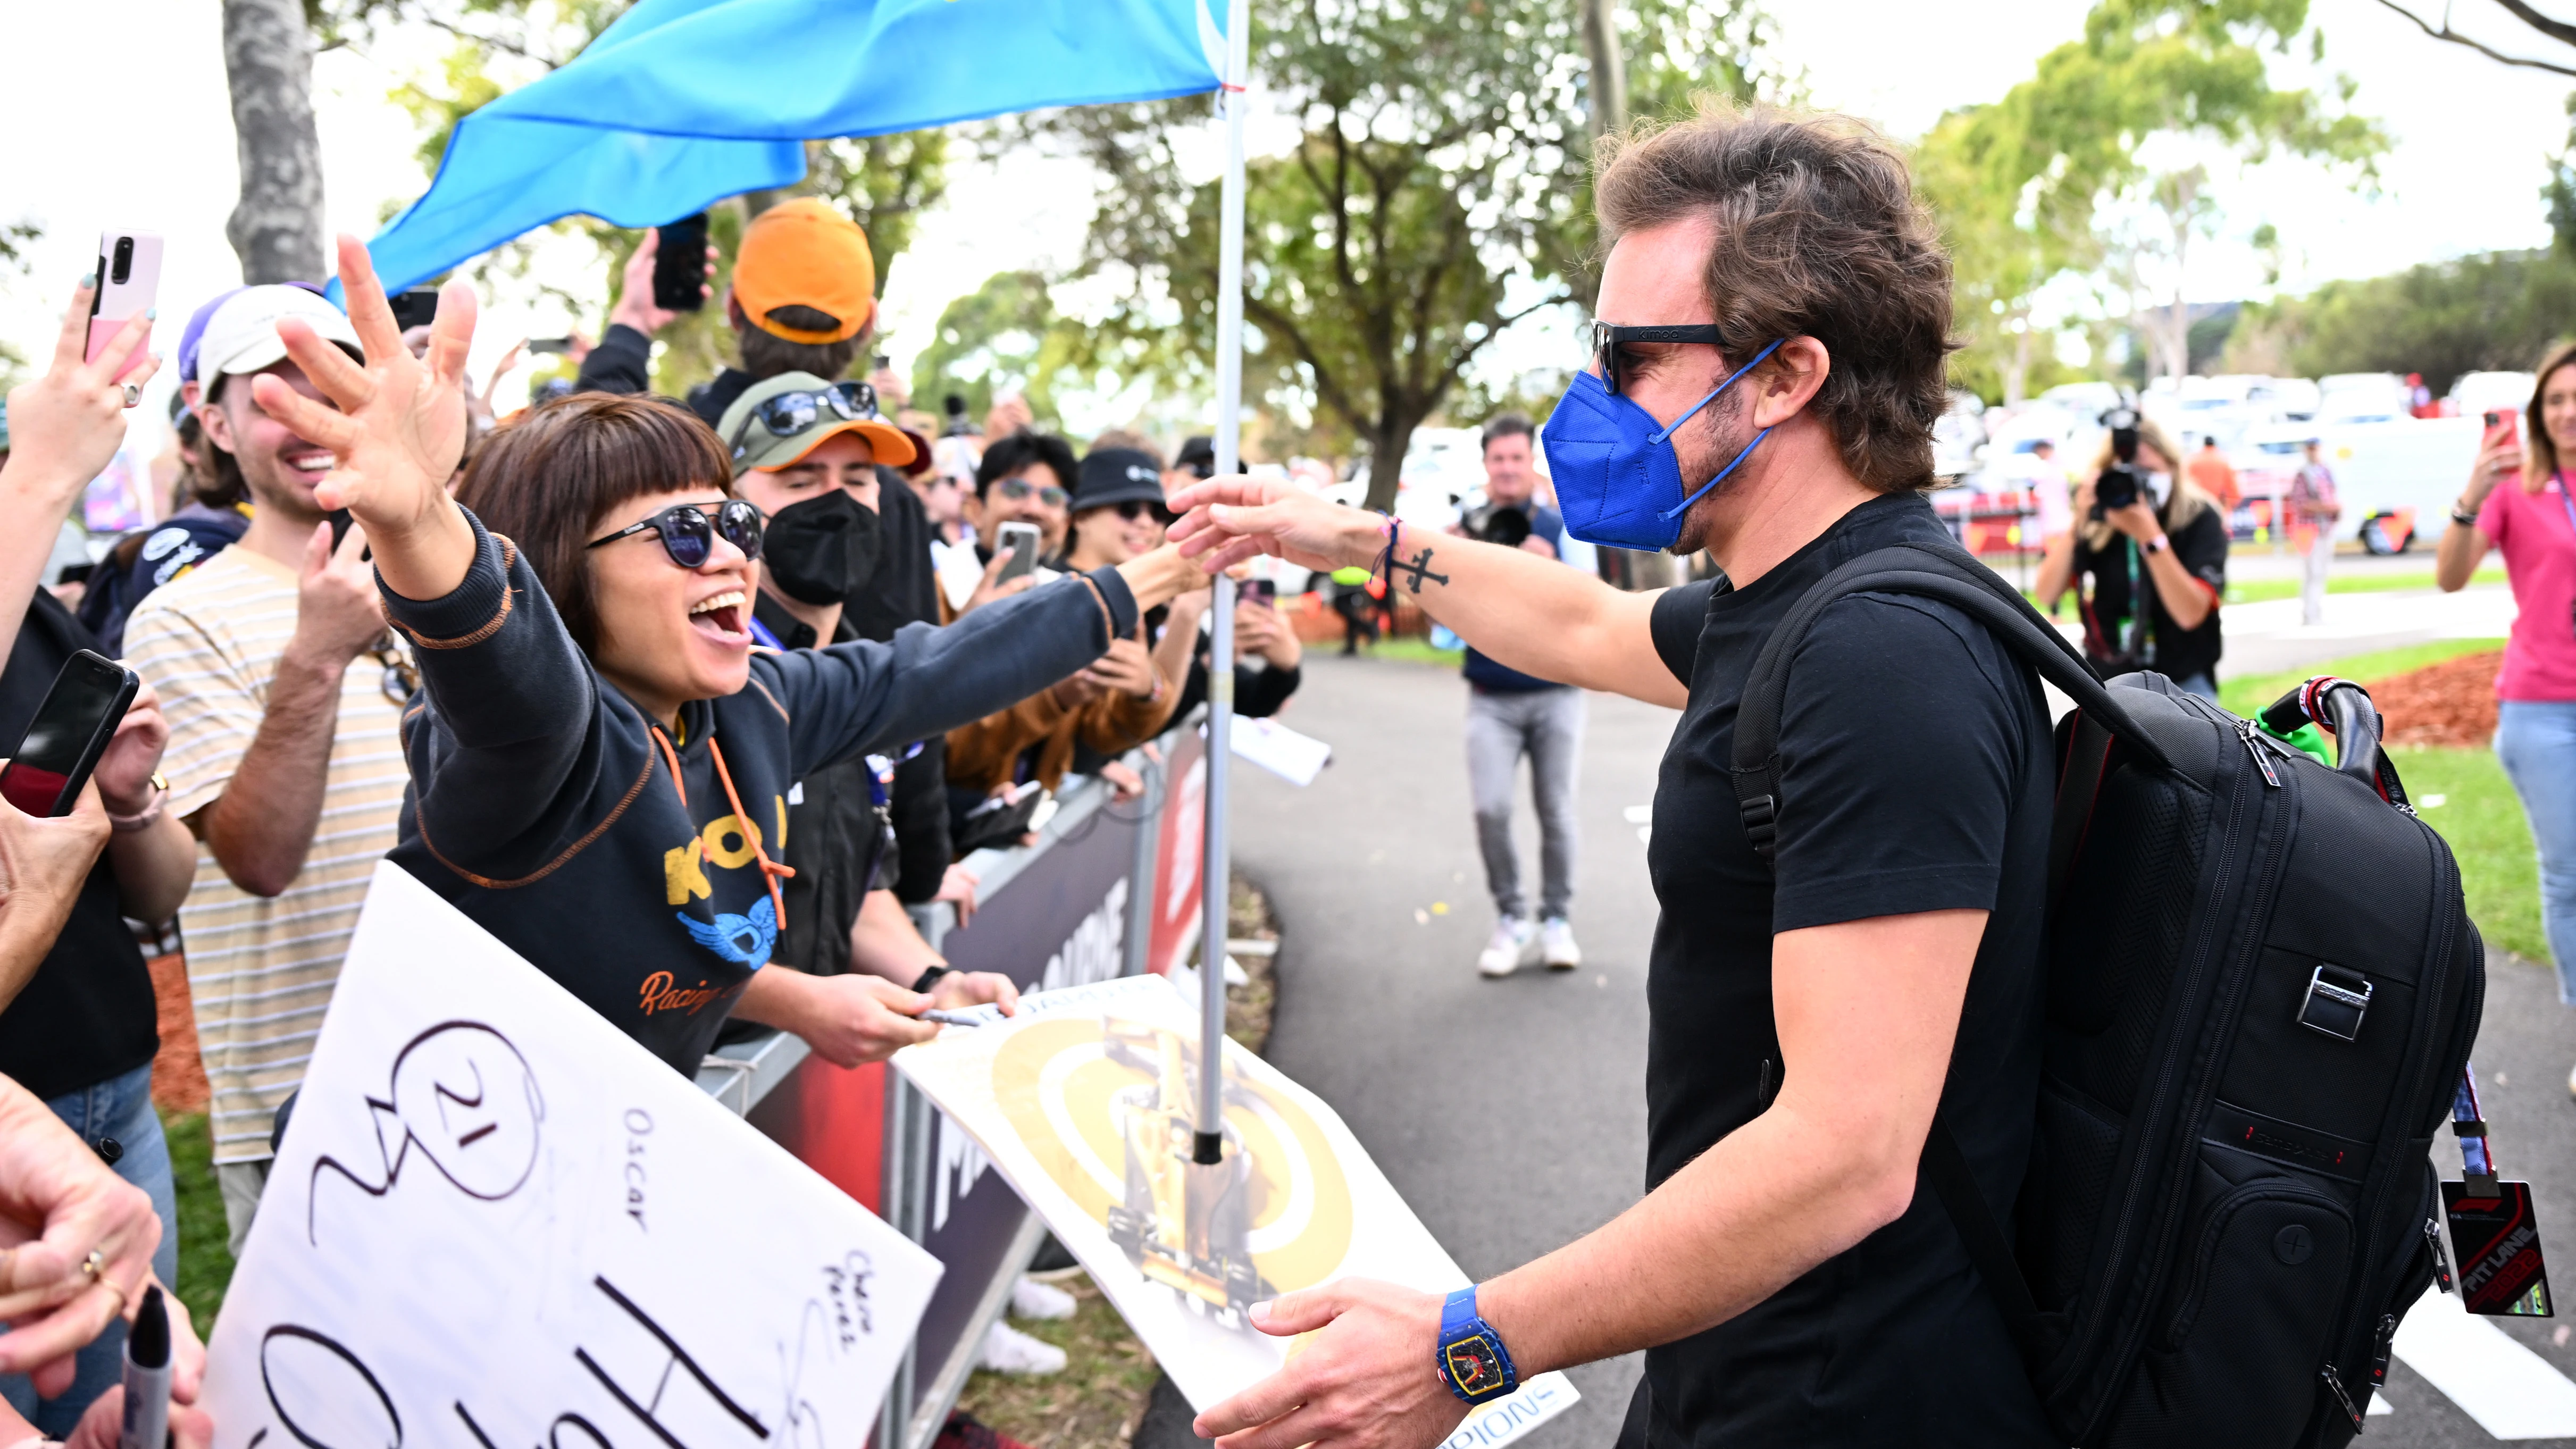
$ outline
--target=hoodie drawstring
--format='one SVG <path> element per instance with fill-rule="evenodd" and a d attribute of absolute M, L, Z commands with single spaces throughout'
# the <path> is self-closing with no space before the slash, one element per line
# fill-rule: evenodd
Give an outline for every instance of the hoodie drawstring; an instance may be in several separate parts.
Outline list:
<path fill-rule="evenodd" d="M 708 741 L 712 759 L 728 800 L 759 865 L 772 903 L 777 929 L 782 942 L 786 923 L 779 878 L 795 876 L 796 872 L 792 867 L 774 862 L 767 856 L 760 839 L 756 820 L 744 810 L 719 746 L 712 737 Z M 647 726 L 668 761 L 674 786 L 685 811 L 687 807 L 686 790 L 674 749 L 659 726 Z"/>
<path fill-rule="evenodd" d="M 728 801 L 751 847 L 764 878 L 773 907 L 779 938 L 782 942 L 786 923 L 779 879 L 796 875 L 794 868 L 771 861 L 760 841 L 756 820 L 744 810 L 719 745 L 711 735 L 708 741 L 710 752 Z"/>

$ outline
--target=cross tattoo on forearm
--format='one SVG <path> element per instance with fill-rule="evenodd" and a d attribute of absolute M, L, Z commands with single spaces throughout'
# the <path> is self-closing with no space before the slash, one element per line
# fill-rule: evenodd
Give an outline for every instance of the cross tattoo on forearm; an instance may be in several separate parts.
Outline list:
<path fill-rule="evenodd" d="M 1433 556 L 1433 550 L 1426 547 L 1415 554 L 1409 562 L 1390 557 L 1388 564 L 1390 580 L 1397 571 L 1409 573 L 1408 585 L 1411 592 L 1418 596 L 1425 578 L 1445 586 L 1449 581 L 1448 575 L 1428 572 L 1427 566 Z"/>

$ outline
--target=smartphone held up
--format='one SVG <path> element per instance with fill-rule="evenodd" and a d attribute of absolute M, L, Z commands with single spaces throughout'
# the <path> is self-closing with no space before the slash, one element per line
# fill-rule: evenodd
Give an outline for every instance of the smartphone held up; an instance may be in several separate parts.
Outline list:
<path fill-rule="evenodd" d="M 156 233 L 134 230 L 111 230 L 101 234 L 96 273 L 98 280 L 91 306 L 85 360 L 96 361 L 128 320 L 155 307 L 164 240 Z M 137 347 L 117 376 L 119 381 L 148 364 L 149 348 Z"/>
<path fill-rule="evenodd" d="M 0 794 L 23 813 L 57 818 L 71 811 L 140 687 L 136 673 L 94 652 L 82 649 L 68 658 L 0 775 Z"/>
<path fill-rule="evenodd" d="M 657 238 L 653 274 L 653 305 L 668 312 L 696 312 L 703 307 L 706 297 L 706 268 L 708 257 L 708 216 L 703 211 L 656 229 Z"/>

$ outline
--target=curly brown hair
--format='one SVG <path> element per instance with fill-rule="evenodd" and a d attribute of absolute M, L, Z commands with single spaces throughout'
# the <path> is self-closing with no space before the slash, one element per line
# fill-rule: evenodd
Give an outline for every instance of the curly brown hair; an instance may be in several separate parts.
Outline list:
<path fill-rule="evenodd" d="M 586 654 L 595 656 L 600 623 L 586 546 L 601 517 L 635 497 L 710 488 L 732 493 L 733 472 L 725 449 L 705 422 L 680 404 L 656 397 L 584 393 L 550 401 L 519 414 L 484 436 L 467 462 L 455 497 L 491 530 L 512 540 L 528 560 L 571 637 Z"/>
<path fill-rule="evenodd" d="M 1596 201 L 1605 247 L 1620 235 L 1703 215 L 1718 231 L 1703 280 L 1717 322 L 1752 351 L 1774 339 L 1806 335 L 1824 345 L 1832 364 L 1809 409 L 1830 428 L 1846 466 L 1864 484 L 1883 493 L 1932 487 L 1932 428 L 1946 406 L 1945 372 L 1952 312 L 1951 266 L 1928 210 L 1915 196 L 1907 163 L 1891 143 L 1858 119 L 1760 106 L 1742 110 L 1704 100 L 1694 118 L 1665 125 L 1647 123 L 1605 140 L 1596 150 Z"/>

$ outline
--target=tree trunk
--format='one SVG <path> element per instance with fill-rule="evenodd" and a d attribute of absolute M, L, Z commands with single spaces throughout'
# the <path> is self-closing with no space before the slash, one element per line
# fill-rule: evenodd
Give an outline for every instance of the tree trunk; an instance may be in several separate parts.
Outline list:
<path fill-rule="evenodd" d="M 1594 141 L 1610 131 L 1623 130 L 1627 121 L 1628 101 L 1623 58 L 1616 28 L 1616 0 L 1581 0 L 1582 27 L 1589 68 L 1591 104 L 1588 109 L 1587 130 Z"/>
<path fill-rule="evenodd" d="M 300 0 L 222 0 L 222 38 L 240 171 L 240 196 L 225 231 L 240 260 L 246 284 L 323 280 L 326 274 L 323 241 L 323 179 L 312 99 L 312 44 Z"/>
<path fill-rule="evenodd" d="M 1370 481 L 1364 505 L 1371 510 L 1393 511 L 1401 478 L 1401 467 L 1417 422 L 1387 416 L 1380 419 L 1370 436 Z"/>

